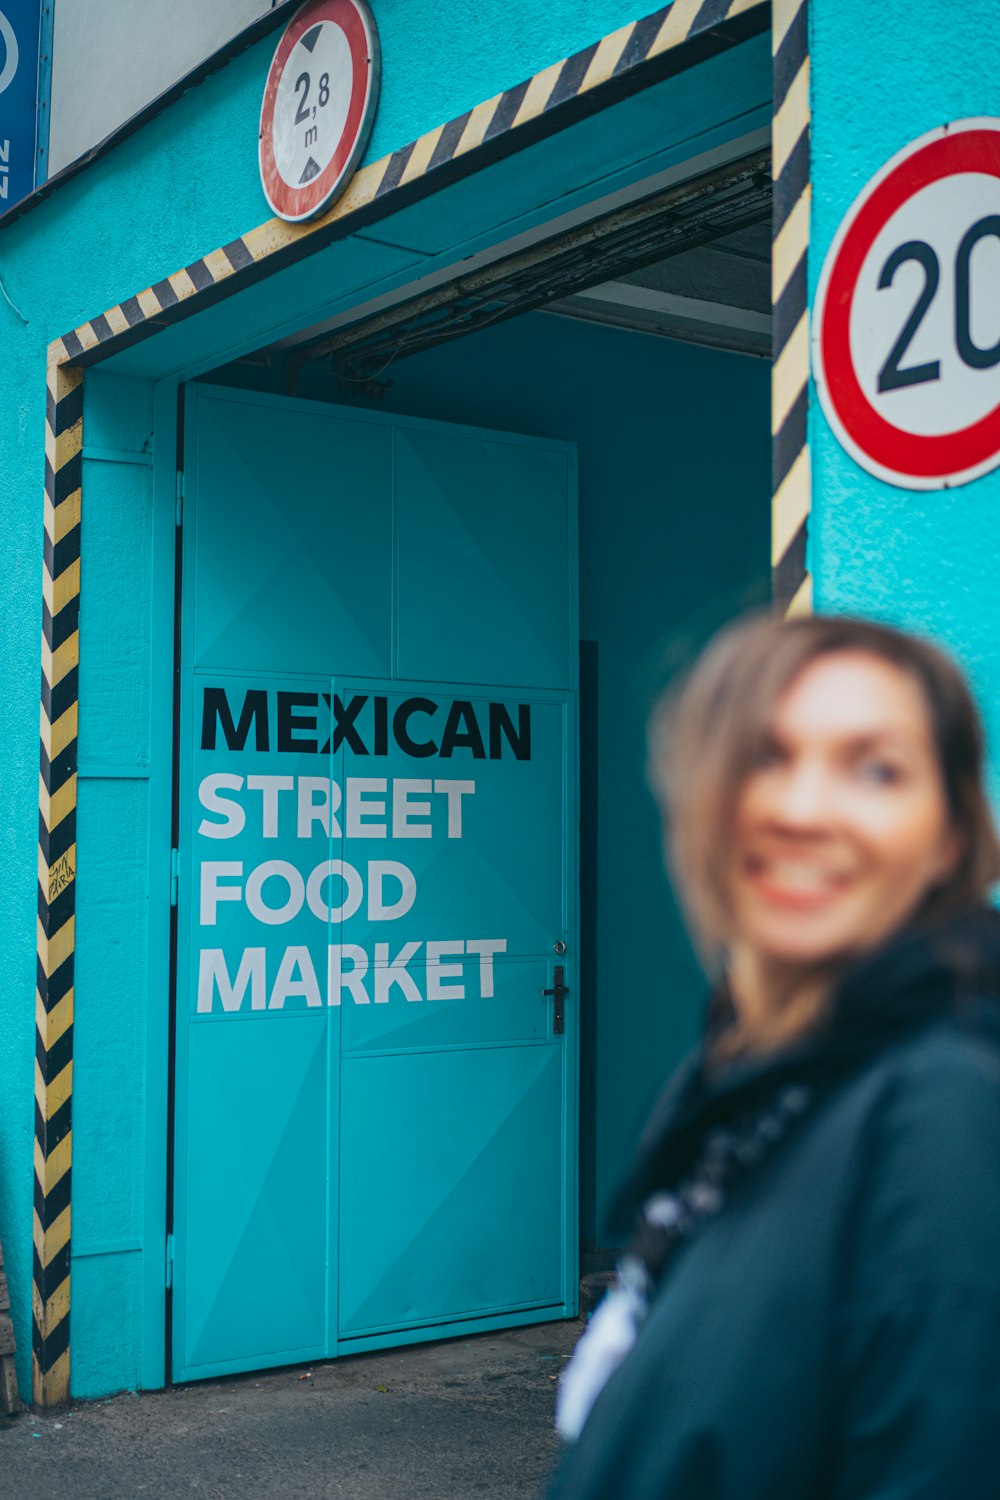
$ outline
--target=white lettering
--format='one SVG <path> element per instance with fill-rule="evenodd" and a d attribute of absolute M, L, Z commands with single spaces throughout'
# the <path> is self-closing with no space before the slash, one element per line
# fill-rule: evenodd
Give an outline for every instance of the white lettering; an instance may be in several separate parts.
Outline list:
<path fill-rule="evenodd" d="M 333 786 L 329 778 L 303 776 L 298 779 L 298 790 L 297 835 L 299 839 L 311 839 L 313 823 L 319 822 L 325 834 L 329 837 L 331 830 L 331 793 Z M 336 837 L 340 836 L 339 826 L 336 830 Z M 320 801 L 316 801 L 316 794 L 320 794 Z M 339 795 L 339 785 L 336 789 Z"/>
<path fill-rule="evenodd" d="M 274 860 L 264 862 L 253 870 L 246 882 L 245 898 L 248 910 L 256 919 L 269 925 L 280 925 L 290 920 L 301 910 L 305 892 L 304 880 L 296 867 L 285 861 Z M 269 907 L 264 903 L 262 893 L 264 884 L 272 878 L 286 881 L 288 888 L 288 899 L 280 907 Z"/>
<path fill-rule="evenodd" d="M 387 788 L 386 778 L 347 778 L 345 829 L 347 838 L 363 837 L 386 838 L 386 804 L 384 800 L 370 802 L 365 800 L 367 794 L 385 793 Z M 382 819 L 381 824 L 371 822 L 370 819 Z"/>
<path fill-rule="evenodd" d="M 197 1009 L 200 1014 L 212 1012 L 214 991 L 217 985 L 222 1009 L 227 1012 L 240 1011 L 249 984 L 251 995 L 251 1010 L 265 1010 L 265 948 L 244 949 L 235 981 L 230 981 L 223 951 L 219 949 L 202 949 L 200 955 Z"/>
<path fill-rule="evenodd" d="M 292 996 L 303 996 L 309 1008 L 323 1005 L 317 978 L 308 947 L 302 946 L 292 946 L 285 949 L 271 993 L 268 1008 L 273 1011 L 282 1009 L 286 999 Z"/>
<path fill-rule="evenodd" d="M 395 959 L 389 962 L 389 944 L 378 942 L 375 946 L 375 1003 L 387 1003 L 392 985 L 397 983 L 408 1001 L 421 1001 L 422 997 L 412 977 L 408 974 L 406 966 L 420 948 L 420 942 L 407 942 L 400 950 Z"/>
<path fill-rule="evenodd" d="M 243 787 L 243 777 L 223 772 L 207 776 L 199 784 L 199 801 L 207 811 L 220 814 L 227 820 L 224 824 L 213 823 L 203 818 L 198 828 L 198 833 L 205 837 L 216 839 L 230 838 L 239 834 L 245 825 L 246 814 L 239 802 L 218 795 L 221 788 L 238 791 Z"/>
<path fill-rule="evenodd" d="M 368 865 L 368 916 L 371 921 L 394 920 L 406 915 L 413 905 L 417 890 L 415 877 L 408 867 L 393 861 L 371 861 Z M 399 882 L 401 892 L 394 904 L 386 904 L 384 889 L 385 878 L 393 879 Z"/>
<path fill-rule="evenodd" d="M 202 863 L 200 871 L 200 921 L 203 926 L 215 925 L 217 921 L 217 906 L 220 901 L 238 901 L 242 899 L 241 887 L 220 886 L 218 882 L 222 877 L 241 878 L 243 871 L 243 862 L 216 862 L 208 861 Z"/>
<path fill-rule="evenodd" d="M 368 956 L 360 946 L 352 944 L 328 945 L 328 1005 L 340 1006 L 342 992 L 345 987 L 349 990 L 356 1004 L 370 1004 L 370 999 L 363 982 L 368 966 Z M 353 967 L 346 975 L 343 971 L 344 960 L 349 960 Z"/>
<path fill-rule="evenodd" d="M 463 979 L 463 965 L 442 963 L 441 959 L 451 955 L 462 955 L 465 951 L 465 943 L 461 941 L 427 941 L 427 1000 L 456 1000 L 465 998 L 465 989 Z M 460 980 L 457 985 L 446 985 L 445 980 Z"/>
<path fill-rule="evenodd" d="M 363 895 L 363 883 L 357 870 L 350 864 L 337 859 L 323 862 L 314 869 L 309 877 L 306 893 L 306 897 L 310 910 L 323 921 L 343 922 L 353 916 L 360 906 Z M 346 892 L 344 899 L 339 907 L 332 907 L 324 897 L 323 888 L 327 880 L 334 876 L 339 877 L 344 881 Z"/>
<path fill-rule="evenodd" d="M 231 978 L 223 948 L 203 948 L 199 955 L 197 1012 L 208 1015 L 216 1008 L 227 1014 L 249 1011 L 282 1011 L 289 1000 L 299 999 L 310 1009 L 321 1007 L 324 1001 L 311 951 L 305 944 L 285 947 L 269 992 L 267 984 L 268 952 L 263 946 L 243 949 L 235 975 Z M 395 985 L 408 1003 L 422 1002 L 421 983 L 408 969 L 424 945 L 419 941 L 405 942 L 391 959 L 389 942 L 374 944 L 374 963 L 359 944 L 327 944 L 327 1006 L 342 1006 L 346 990 L 355 1005 L 388 1004 Z M 428 1001 L 454 1001 L 468 998 L 463 955 L 480 957 L 480 997 L 494 997 L 494 955 L 506 952 L 507 940 L 429 940 L 426 944 L 426 997 Z M 223 887 L 214 899 L 228 899 L 229 892 Z M 375 982 L 370 993 L 365 981 L 370 972 Z M 269 870 L 263 879 L 277 873 L 286 879 L 284 871 Z M 331 872 L 320 866 L 324 877 Z"/>
<path fill-rule="evenodd" d="M 294 804 L 297 839 L 313 839 L 321 833 L 336 838 L 432 838 L 443 817 L 449 840 L 463 837 L 463 798 L 476 793 L 475 780 L 347 777 L 344 784 L 321 776 L 252 775 L 244 778 L 224 771 L 205 776 L 197 787 L 200 805 L 216 818 L 202 817 L 197 830 L 201 836 L 219 839 L 237 837 L 249 824 L 265 838 L 274 839 L 287 834 Z M 243 792 L 260 792 L 259 822 L 236 794 Z M 281 794 L 293 792 L 291 801 Z M 345 817 L 337 821 L 343 805 Z M 386 814 L 391 800 L 391 815 Z"/>
<path fill-rule="evenodd" d="M 494 998 L 494 982 L 493 959 L 494 954 L 505 953 L 507 949 L 507 940 L 468 940 L 466 944 L 466 953 L 480 955 L 480 998 Z"/>
<path fill-rule="evenodd" d="M 471 780 L 461 780 L 439 779 L 434 782 L 435 793 L 444 793 L 448 800 L 448 838 L 462 838 L 462 810 L 461 799 L 463 795 L 475 794 L 476 784 Z"/>
<path fill-rule="evenodd" d="M 262 833 L 264 838 L 276 838 L 278 834 L 278 792 L 293 789 L 294 781 L 291 776 L 265 775 L 247 776 L 247 790 L 262 791 Z"/>
<path fill-rule="evenodd" d="M 392 781 L 392 833 L 394 838 L 428 838 L 432 837 L 431 816 L 431 804 L 428 800 L 410 801 L 411 796 L 432 793 L 432 780 L 400 779 Z M 413 822 L 417 818 L 429 820 L 422 823 Z"/>

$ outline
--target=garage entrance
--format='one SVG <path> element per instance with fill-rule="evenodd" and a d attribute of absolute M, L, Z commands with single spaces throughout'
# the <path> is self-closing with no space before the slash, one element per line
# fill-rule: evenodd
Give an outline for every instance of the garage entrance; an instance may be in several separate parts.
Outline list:
<path fill-rule="evenodd" d="M 577 809 L 576 804 L 576 461 L 572 446 L 194 385 L 187 394 L 184 433 L 173 1376 L 183 1380 L 451 1332 L 573 1315 L 576 1296 Z"/>

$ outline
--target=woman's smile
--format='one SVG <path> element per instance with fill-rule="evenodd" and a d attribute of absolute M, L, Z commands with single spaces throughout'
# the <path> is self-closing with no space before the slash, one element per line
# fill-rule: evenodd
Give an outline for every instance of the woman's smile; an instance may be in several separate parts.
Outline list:
<path fill-rule="evenodd" d="M 849 874 L 813 860 L 806 860 L 781 855 L 749 854 L 745 863 L 746 878 L 755 888 L 764 900 L 800 909 L 812 909 L 836 899 L 850 886 L 851 878 Z"/>

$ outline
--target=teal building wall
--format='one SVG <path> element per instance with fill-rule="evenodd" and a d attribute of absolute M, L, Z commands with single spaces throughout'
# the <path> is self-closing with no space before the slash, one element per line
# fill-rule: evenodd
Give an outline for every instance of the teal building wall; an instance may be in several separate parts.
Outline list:
<path fill-rule="evenodd" d="M 951 490 L 911 491 L 885 483 L 860 468 L 839 445 L 816 399 L 809 405 L 814 494 L 809 543 L 817 609 L 867 613 L 931 634 L 951 648 L 969 671 L 987 718 L 994 795 L 1000 795 L 1000 594 L 997 587 L 996 515 L 1000 506 L 1000 470 Z M 997 113 L 996 60 L 1000 53 L 1000 9 L 990 0 L 934 1 L 916 8 L 902 0 L 884 0 L 876 14 L 864 0 L 811 0 L 813 206 L 809 269 L 812 300 L 828 247 L 842 219 L 868 180 L 886 161 L 915 138 L 950 121 Z"/>

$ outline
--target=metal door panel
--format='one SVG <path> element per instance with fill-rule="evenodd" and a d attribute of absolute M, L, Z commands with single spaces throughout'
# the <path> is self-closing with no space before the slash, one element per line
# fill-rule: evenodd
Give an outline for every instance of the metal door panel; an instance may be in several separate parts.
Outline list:
<path fill-rule="evenodd" d="M 342 1118 L 356 1121 L 341 1167 L 341 1239 L 340 1330 L 342 1339 L 565 1301 L 560 1215 L 551 1209 L 562 1201 L 561 1047 L 537 1045 L 344 1059 L 342 1078 Z"/>
<path fill-rule="evenodd" d="M 252 1357 L 255 1366 L 285 1363 L 321 1354 L 327 1345 L 327 1036 L 325 1015 L 285 1017 L 264 1014 L 202 1023 L 191 1028 L 189 1059 L 190 1141 L 184 1200 L 183 1276 L 178 1279 L 184 1334 L 179 1376 L 191 1376 L 234 1367 Z"/>
<path fill-rule="evenodd" d="M 571 484 L 568 453 L 504 440 L 502 436 L 402 427 L 396 437 L 397 674 L 403 679 L 568 688 L 575 684 L 576 646 L 566 605 L 570 592 Z"/>
<path fill-rule="evenodd" d="M 192 404 L 187 486 L 199 499 L 190 523 L 198 532 L 190 557 L 197 572 L 193 592 L 193 660 L 200 667 L 303 673 L 339 671 L 385 675 L 390 672 L 392 451 L 392 428 L 286 403 L 261 405 L 258 397 L 201 390 Z M 352 516 L 349 529 L 341 523 L 346 511 Z"/>

